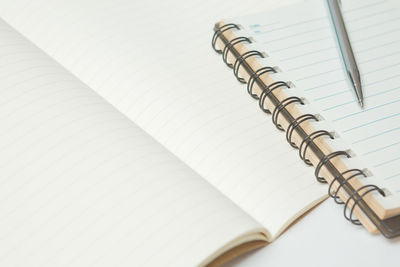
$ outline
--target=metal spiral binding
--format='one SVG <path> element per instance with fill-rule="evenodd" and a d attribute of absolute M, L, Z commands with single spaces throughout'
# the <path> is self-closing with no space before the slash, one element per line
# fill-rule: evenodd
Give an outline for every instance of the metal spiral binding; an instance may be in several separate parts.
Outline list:
<path fill-rule="evenodd" d="M 333 198 L 336 203 L 339 204 L 343 204 L 346 203 L 342 201 L 338 195 L 338 193 L 345 184 L 346 184 L 352 179 L 358 176 L 367 177 L 365 173 L 362 170 L 358 169 L 351 169 L 344 172 L 342 172 L 340 176 L 337 176 L 335 177 L 329 185 L 328 191 L 328 195 Z M 341 182 L 338 182 L 339 177 L 342 176 L 343 178 L 345 174 L 347 174 L 348 173 L 353 173 L 353 174 L 345 179 Z M 334 191 L 333 192 L 332 187 L 335 182 L 337 182 L 339 183 L 337 189 Z"/>
<path fill-rule="evenodd" d="M 292 141 L 292 136 L 293 132 L 296 128 L 296 127 L 300 126 L 300 124 L 308 120 L 312 120 L 319 121 L 317 117 L 315 115 L 311 114 L 304 114 L 298 117 L 289 124 L 287 129 L 286 132 L 286 139 L 289 144 L 294 148 L 298 148 L 296 144 Z"/>
<path fill-rule="evenodd" d="M 255 99 L 259 99 L 258 95 L 253 93 L 253 87 L 254 83 L 256 80 L 257 79 L 264 74 L 269 73 L 276 73 L 276 71 L 274 68 L 270 67 L 262 67 L 253 73 L 250 77 L 247 84 L 247 90 L 250 95 L 251 96 Z"/>
<path fill-rule="evenodd" d="M 345 151 L 336 151 L 324 156 L 317 165 L 315 169 L 315 176 L 317 180 L 318 181 L 322 183 L 327 183 L 327 182 L 323 177 L 319 176 L 320 171 L 323 166 L 329 161 L 334 158 L 342 155 L 347 157 L 348 158 L 352 157 Z"/>
<path fill-rule="evenodd" d="M 220 27 L 219 28 L 216 24 L 215 27 L 215 32 L 212 39 L 212 47 L 214 50 L 216 52 L 220 54 L 222 53 L 222 51 L 216 48 L 216 44 L 217 40 L 221 35 L 224 32 L 228 30 L 234 29 L 234 28 L 239 30 L 240 28 L 236 24 L 230 23 L 231 24 L 226 24 Z"/>
<path fill-rule="evenodd" d="M 249 57 L 255 56 L 264 57 L 262 53 L 256 50 L 247 51 L 243 54 L 238 56 L 233 65 L 227 62 L 228 53 L 231 52 L 235 45 L 242 42 L 252 43 L 250 39 L 246 37 L 238 37 L 226 42 L 223 50 L 218 50 L 215 46 L 217 39 L 221 37 L 222 33 L 231 29 L 240 29 L 238 25 L 230 23 L 220 27 L 216 26 L 212 41 L 212 47 L 218 53 L 222 54 L 223 60 L 229 68 L 233 68 L 234 74 L 238 81 L 242 83 L 247 83 L 247 90 L 250 96 L 259 101 L 259 107 L 266 113 L 271 114 L 271 111 L 265 108 L 265 101 L 277 88 L 290 88 L 289 83 L 282 81 L 277 81 L 265 86 L 262 90 L 260 96 L 253 93 L 253 87 L 255 82 L 263 75 L 267 73 L 277 73 L 273 67 L 263 67 L 250 73 L 248 82 L 243 78 L 239 76 L 239 69 Z M 358 176 L 366 177 L 365 173 L 359 169 L 351 169 L 337 174 L 329 185 L 328 192 L 329 196 L 338 204 L 344 204 L 344 217 L 354 224 L 361 224 L 359 220 L 353 218 L 354 209 L 363 199 L 368 194 L 374 191 L 378 191 L 383 196 L 385 196 L 384 191 L 376 185 L 368 184 L 353 190 L 350 194 L 346 191 L 343 192 L 349 196 L 345 202 L 339 199 L 338 192 L 351 183 L 348 182 Z M 313 165 L 311 161 L 306 158 L 307 151 L 311 144 L 315 144 L 315 139 L 325 136 L 334 139 L 334 136 L 329 132 L 325 130 L 317 130 L 305 136 L 298 147 L 292 140 L 293 132 L 304 122 L 309 120 L 318 121 L 318 118 L 312 114 L 303 114 L 289 122 L 289 126 L 286 130 L 286 138 L 287 142 L 294 148 L 299 149 L 299 157 L 308 165 Z M 279 114 L 291 104 L 299 104 L 304 105 L 303 99 L 295 96 L 291 96 L 277 102 L 272 113 L 272 122 L 281 132 L 285 130 L 278 122 Z M 351 157 L 347 151 L 336 151 L 322 157 L 316 166 L 315 171 L 315 178 L 321 183 L 327 183 L 327 181 L 319 174 L 322 168 L 332 161 L 332 159 L 340 156 Z M 338 183 L 337 189 L 333 191 L 333 184 Z M 345 178 L 346 173 L 351 175 Z"/>
<path fill-rule="evenodd" d="M 362 225 L 358 219 L 353 219 L 353 213 L 355 208 L 362 199 L 368 194 L 374 191 L 375 191 L 379 192 L 382 196 L 386 196 L 383 190 L 377 186 L 372 184 L 368 184 L 370 185 L 365 185 L 359 188 L 352 193 L 347 200 L 344 207 L 344 217 L 348 220 L 354 224 L 358 225 Z M 351 214 L 347 215 L 348 206 L 351 200 L 355 201 L 350 209 L 350 213 Z M 359 194 L 363 189 L 367 189 L 363 193 Z"/>
<path fill-rule="evenodd" d="M 239 76 L 239 71 L 240 67 L 247 58 L 254 56 L 258 56 L 262 58 L 264 58 L 264 55 L 260 52 L 255 50 L 251 50 L 246 52 L 236 59 L 236 60 L 233 67 L 234 74 L 238 81 L 242 83 L 246 83 L 246 80 L 243 78 Z"/>
<path fill-rule="evenodd" d="M 270 114 L 271 112 L 266 108 L 265 107 L 265 101 L 268 96 L 269 95 L 275 90 L 282 87 L 290 88 L 290 85 L 289 87 L 288 83 L 281 81 L 277 81 L 264 88 L 263 89 L 260 95 L 259 100 L 259 105 L 260 109 L 264 111 L 265 113 Z"/>
<path fill-rule="evenodd" d="M 300 105 L 304 105 L 304 102 L 300 98 L 295 96 L 291 96 L 279 102 L 280 103 L 276 106 L 275 107 L 272 113 L 272 121 L 273 123 L 277 128 L 278 129 L 282 131 L 286 131 L 285 130 L 278 122 L 279 113 L 289 105 L 296 102 L 302 104 Z"/>
<path fill-rule="evenodd" d="M 325 130 L 319 130 L 307 135 L 307 137 L 303 139 L 299 147 L 299 156 L 304 162 L 306 164 L 311 166 L 312 164 L 310 160 L 306 158 L 306 153 L 308 148 L 311 143 L 313 143 L 316 138 L 320 137 L 325 135 L 330 137 L 333 141 L 334 138 L 332 134 Z M 304 150 L 303 148 L 304 145 Z"/>
<path fill-rule="evenodd" d="M 251 42 L 251 40 L 249 38 L 245 37 L 237 37 L 228 42 L 224 48 L 222 53 L 222 57 L 224 62 L 228 67 L 233 68 L 233 64 L 232 64 L 227 61 L 229 52 L 234 46 L 242 42 L 246 42 L 250 44 Z"/>

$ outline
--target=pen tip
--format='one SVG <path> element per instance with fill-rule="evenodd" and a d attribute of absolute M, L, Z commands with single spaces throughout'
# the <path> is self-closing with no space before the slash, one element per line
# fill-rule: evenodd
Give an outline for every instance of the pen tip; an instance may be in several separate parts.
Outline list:
<path fill-rule="evenodd" d="M 359 104 L 362 109 L 364 108 L 364 103 L 363 99 L 359 99 Z"/>
<path fill-rule="evenodd" d="M 353 88 L 354 86 L 355 91 L 358 101 L 359 104 L 361 108 L 364 108 L 364 102 L 363 93 L 362 89 L 361 82 L 359 79 L 358 81 L 353 83 Z M 351 75 L 350 76 L 351 78 Z"/>

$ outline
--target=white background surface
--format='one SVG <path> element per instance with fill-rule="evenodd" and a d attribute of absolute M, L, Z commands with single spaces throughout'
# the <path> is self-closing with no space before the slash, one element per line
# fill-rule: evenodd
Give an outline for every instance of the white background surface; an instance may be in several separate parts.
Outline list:
<path fill-rule="evenodd" d="M 342 211 L 343 206 L 335 204 L 332 199 L 328 199 L 300 220 L 275 241 L 267 246 L 247 254 L 246 254 L 223 267 L 245 267 L 277 266 L 281 267 L 290 266 L 322 266 L 326 267 L 353 266 L 357 266 L 370 267 L 375 266 L 396 267 L 400 266 L 400 238 L 391 239 L 387 239 L 380 235 L 374 235 L 370 234 L 362 227 L 354 225 L 344 219 Z"/>

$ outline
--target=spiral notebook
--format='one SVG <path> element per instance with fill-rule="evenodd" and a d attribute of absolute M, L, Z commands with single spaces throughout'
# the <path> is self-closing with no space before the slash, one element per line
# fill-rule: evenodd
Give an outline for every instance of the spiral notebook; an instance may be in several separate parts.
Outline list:
<path fill-rule="evenodd" d="M 308 163 L 316 164 L 319 159 L 332 151 L 344 151 L 320 165 L 317 172 L 320 181 L 329 180 L 329 172 L 334 165 L 344 172 L 350 162 L 354 178 L 340 190 L 336 186 L 342 181 L 339 176 L 329 192 L 342 197 L 356 187 L 355 180 L 378 186 L 359 200 L 356 194 L 348 204 L 347 217 L 354 205 L 352 220 L 356 216 L 372 231 L 381 228 L 388 237 L 398 234 L 396 206 L 380 206 L 396 202 L 395 176 L 384 185 L 376 182 L 385 168 L 370 166 L 370 161 L 358 159 L 359 151 L 345 143 L 346 133 L 330 123 L 329 114 L 318 110 L 314 99 L 302 94 L 301 81 L 287 71 L 283 55 L 272 63 L 273 53 L 259 41 L 264 30 L 272 30 L 266 37 L 283 38 L 294 37 L 300 30 L 292 31 L 287 23 L 298 23 L 295 10 L 312 17 L 314 6 L 296 6 L 266 13 L 273 21 L 262 23 L 264 15 L 238 19 L 242 29 L 232 24 L 217 31 L 217 44 L 223 51 L 228 39 L 246 33 L 253 44 L 241 42 L 225 50 L 228 62 L 235 64 L 235 58 L 248 49 L 269 53 L 270 57 L 262 59 L 254 55 L 236 63 L 238 77 L 249 78 L 244 71 L 261 68 L 268 73 L 280 71 L 269 76 L 260 72 L 252 76 L 248 89 L 242 90 L 210 47 L 211 25 L 223 16 L 232 17 L 270 7 L 273 1 L 251 0 L 233 0 L 216 4 L 213 0 L 190 1 L 176 0 L 154 3 L 150 1 L 102 0 L 37 1 L 19 0 L 0 0 L 0 128 L 0 266 L 172 266 L 216 266 L 246 251 L 268 244 L 283 234 L 291 234 L 290 226 L 309 210 L 328 197 L 327 186 L 313 180 L 315 170 L 298 159 L 298 153 L 247 96 L 247 90 L 252 94 L 260 94 L 261 79 L 276 79 L 277 83 L 262 95 L 264 112 L 272 111 L 276 126 L 286 129 L 290 125 L 282 119 L 292 114 L 304 115 L 286 131 L 288 140 L 300 146 L 300 129 L 320 131 L 303 142 L 300 155 Z M 279 49 L 304 43 L 305 39 L 280 42 Z M 362 10 L 377 14 L 372 2 L 364 2 L 372 5 L 354 12 L 360 17 L 365 16 Z M 395 139 L 396 130 L 374 128 L 388 137 Z M 374 144 L 371 137 L 374 132 L 360 140 L 356 145 Z M 276 111 L 269 101 L 274 95 L 282 104 Z M 382 36 L 386 55 L 396 52 L 389 50 L 389 41 Z M 288 36 L 272 36 L 282 27 Z M 316 155 L 310 153 L 318 147 L 324 151 Z M 383 2 L 387 9 L 394 7 L 390 2 Z M 293 91 L 279 89 L 289 84 Z M 377 203 L 377 213 L 368 198 Z M 288 101 L 307 103 L 295 106 Z M 352 159 L 344 159 L 345 152 L 351 155 Z M 325 145 L 330 136 L 336 140 Z M 369 177 L 361 181 L 361 172 Z M 373 218 L 369 225 L 364 217 Z M 267 54 L 252 52 L 261 57 Z M 317 23 L 326 31 L 326 25 Z M 310 82 L 322 81 L 310 78 Z M 369 235 L 366 230 L 359 233 Z"/>
<path fill-rule="evenodd" d="M 299 157 L 304 163 L 315 167 L 315 177 L 318 182 L 327 183 L 328 194 L 339 204 L 344 204 L 344 217 L 354 224 L 362 224 L 372 232 L 377 228 L 383 235 L 389 238 L 400 235 L 400 107 L 399 103 L 400 63 L 399 43 L 400 39 L 399 15 L 400 5 L 395 1 L 373 1 L 343 1 L 344 16 L 362 76 L 366 105 L 364 110 L 358 106 L 345 74 L 325 5 L 325 1 L 306 1 L 293 7 L 224 21 L 216 24 L 213 45 L 239 82 L 246 84 L 246 89 L 263 112 L 271 115 L 272 122 L 278 130 L 285 131 L 288 144 L 298 151 Z"/>

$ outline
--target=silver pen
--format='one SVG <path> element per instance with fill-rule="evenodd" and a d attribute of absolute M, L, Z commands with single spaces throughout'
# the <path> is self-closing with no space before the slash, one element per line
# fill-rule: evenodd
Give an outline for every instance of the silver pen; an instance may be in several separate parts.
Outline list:
<path fill-rule="evenodd" d="M 340 5 L 338 0 L 327 0 L 328 7 L 335 31 L 343 61 L 346 69 L 347 74 L 351 83 L 352 84 L 361 107 L 364 105 L 362 87 L 360 74 L 357 65 L 350 42 L 346 29 L 341 10 Z"/>

